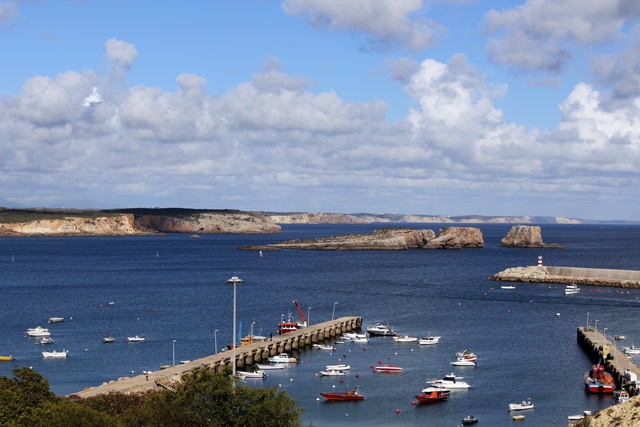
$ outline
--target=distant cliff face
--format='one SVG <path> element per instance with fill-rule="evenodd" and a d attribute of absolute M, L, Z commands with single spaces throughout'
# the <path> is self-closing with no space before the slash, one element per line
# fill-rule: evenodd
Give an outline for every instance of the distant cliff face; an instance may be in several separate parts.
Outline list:
<path fill-rule="evenodd" d="M 61 219 L 47 220 L 45 219 L 22 223 L 0 223 L 0 236 L 50 236 L 81 235 L 118 235 L 149 234 L 149 230 L 142 230 L 136 229 L 133 215 L 122 214 L 118 216 L 93 218 L 82 218 L 72 217 Z"/>
<path fill-rule="evenodd" d="M 259 215 L 240 212 L 229 214 L 221 214 L 205 213 L 184 217 L 159 216 L 155 215 L 144 215 L 136 218 L 135 222 L 139 228 L 156 230 L 156 231 L 168 233 L 211 233 L 256 234 L 269 234 L 281 232 L 281 227 L 273 222 L 269 218 Z"/>
<path fill-rule="evenodd" d="M 296 213 L 294 214 L 270 215 L 270 219 L 277 224 L 366 224 L 370 222 L 358 217 L 346 214 L 320 213 Z"/>

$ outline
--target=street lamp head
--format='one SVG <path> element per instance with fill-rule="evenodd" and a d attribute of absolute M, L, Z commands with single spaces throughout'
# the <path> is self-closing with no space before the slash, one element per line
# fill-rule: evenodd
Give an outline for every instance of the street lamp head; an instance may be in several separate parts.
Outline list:
<path fill-rule="evenodd" d="M 246 283 L 235 275 L 233 277 L 225 282 L 227 284 L 231 284 L 236 285 Z"/>

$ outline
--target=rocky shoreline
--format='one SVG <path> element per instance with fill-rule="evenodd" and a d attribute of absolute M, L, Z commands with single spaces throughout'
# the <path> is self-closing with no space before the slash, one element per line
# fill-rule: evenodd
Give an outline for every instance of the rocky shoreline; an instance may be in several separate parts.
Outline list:
<path fill-rule="evenodd" d="M 561 249 L 565 247 L 558 244 L 546 244 L 542 241 L 541 230 L 540 226 L 520 225 L 516 225 L 511 228 L 507 235 L 501 240 L 500 245 L 502 247 L 536 248 L 544 248 Z"/>
<path fill-rule="evenodd" d="M 550 274 L 548 267 L 529 266 L 521 267 L 509 268 L 488 278 L 488 280 L 506 282 L 536 283 L 571 284 L 593 286 L 631 288 L 635 289 L 640 288 L 640 280 L 616 278 L 590 277 L 558 275 Z M 634 270 L 629 273 L 636 273 Z"/>

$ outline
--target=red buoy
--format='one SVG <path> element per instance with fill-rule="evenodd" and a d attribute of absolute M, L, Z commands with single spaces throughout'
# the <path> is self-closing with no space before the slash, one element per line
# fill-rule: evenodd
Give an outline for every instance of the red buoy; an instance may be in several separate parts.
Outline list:
<path fill-rule="evenodd" d="M 390 356 L 388 358 L 390 361 Z"/>
<path fill-rule="evenodd" d="M 344 381 L 344 379 L 341 379 L 341 383 L 345 382 Z"/>
<path fill-rule="evenodd" d="M 415 405 L 415 401 L 412 401 L 412 405 Z"/>
<path fill-rule="evenodd" d="M 400 412 L 399 409 L 396 409 L 396 413 L 399 413 Z"/>
<path fill-rule="evenodd" d="M 359 374 L 356 374 L 356 378 L 359 378 Z"/>
<path fill-rule="evenodd" d="M 374 366 L 372 364 L 371 366 L 372 370 Z"/>
<path fill-rule="evenodd" d="M 366 347 L 363 347 L 363 350 L 366 350 Z"/>

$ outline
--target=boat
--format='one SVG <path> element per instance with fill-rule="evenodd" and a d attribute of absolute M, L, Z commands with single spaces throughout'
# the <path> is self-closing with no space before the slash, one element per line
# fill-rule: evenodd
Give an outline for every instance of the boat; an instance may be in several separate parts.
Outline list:
<path fill-rule="evenodd" d="M 110 336 L 106 336 L 108 337 L 103 338 L 102 342 L 105 343 L 112 343 L 116 340 L 112 337 Z"/>
<path fill-rule="evenodd" d="M 335 393 L 321 392 L 320 394 L 328 400 L 337 400 L 341 401 L 348 400 L 363 400 L 364 396 L 359 393 L 358 387 L 351 390 L 347 389 L 345 393 Z"/>
<path fill-rule="evenodd" d="M 259 256 L 262 257 L 263 255 L 263 253 L 260 249 L 259 254 Z"/>
<path fill-rule="evenodd" d="M 48 358 L 66 358 L 68 355 L 69 351 L 68 350 L 66 351 L 64 350 L 61 352 L 54 351 L 50 352 L 42 352 L 43 357 Z"/>
<path fill-rule="evenodd" d="M 326 371 L 320 371 L 320 374 L 323 376 L 343 376 L 346 374 L 342 371 L 336 370 L 330 370 Z"/>
<path fill-rule="evenodd" d="M 623 341 L 625 340 L 625 336 L 623 335 L 613 335 L 613 339 L 616 340 Z"/>
<path fill-rule="evenodd" d="M 592 393 L 613 393 L 615 386 L 613 378 L 611 374 L 605 371 L 604 365 L 597 364 L 592 366 L 592 370 L 584 374 L 585 388 Z"/>
<path fill-rule="evenodd" d="M 477 366 L 477 362 L 476 360 L 472 360 L 461 358 L 459 358 L 455 361 L 450 363 L 451 366 Z"/>
<path fill-rule="evenodd" d="M 290 312 L 288 320 L 283 321 L 279 324 L 279 328 L 277 332 L 280 335 L 300 329 L 308 326 L 307 320 L 306 320 L 302 310 L 301 309 L 298 302 L 295 299 L 293 302 L 296 306 L 300 314 L 302 321 L 297 321 L 293 319 Z"/>
<path fill-rule="evenodd" d="M 62 317 L 53 317 L 48 320 L 48 323 L 59 323 L 64 321 L 64 318 Z"/>
<path fill-rule="evenodd" d="M 618 395 L 616 399 L 616 402 L 619 403 L 629 400 L 629 393 L 625 390 L 623 389 Z"/>
<path fill-rule="evenodd" d="M 629 347 L 622 347 L 623 352 L 628 355 L 639 355 L 640 353 L 640 348 L 637 348 L 633 345 Z"/>
<path fill-rule="evenodd" d="M 504 286 L 501 286 L 501 289 L 516 289 L 516 286 L 514 285 L 508 285 Z"/>
<path fill-rule="evenodd" d="M 471 415 L 469 415 L 462 419 L 462 424 L 473 424 L 478 422 L 478 418 Z"/>
<path fill-rule="evenodd" d="M 38 326 L 39 327 L 28 329 L 27 334 L 31 337 L 47 337 L 51 335 L 49 329 Z"/>
<path fill-rule="evenodd" d="M 252 379 L 267 379 L 267 374 L 263 371 L 261 370 L 257 370 L 253 372 L 236 371 L 236 373 L 240 375 L 243 379 L 251 378 Z"/>
<path fill-rule="evenodd" d="M 571 421 L 578 421 L 583 419 L 586 417 L 583 415 L 570 415 L 569 417 L 568 415 L 568 420 Z"/>
<path fill-rule="evenodd" d="M 369 343 L 369 338 L 354 338 L 356 339 L 351 339 L 352 342 L 357 343 Z"/>
<path fill-rule="evenodd" d="M 268 365 L 256 364 L 256 367 L 260 370 L 264 371 L 265 370 L 279 370 L 284 369 L 286 365 L 285 364 L 277 363 L 279 364 L 272 365 Z"/>
<path fill-rule="evenodd" d="M 282 353 L 278 355 L 273 357 L 268 358 L 269 362 L 272 363 L 294 363 L 298 362 L 298 359 L 294 357 L 290 357 L 287 353 Z"/>
<path fill-rule="evenodd" d="M 13 359 L 14 358 L 10 355 L 11 356 L 0 356 L 0 361 L 12 361 Z"/>
<path fill-rule="evenodd" d="M 446 401 L 447 400 L 447 396 L 441 391 L 433 391 L 429 394 L 424 393 L 421 395 L 416 395 L 415 398 L 421 403 L 428 403 L 433 402 Z"/>
<path fill-rule="evenodd" d="M 50 337 L 48 338 L 42 338 L 39 342 L 39 344 L 49 344 L 54 342 L 54 340 Z"/>
<path fill-rule="evenodd" d="M 394 337 L 393 338 L 394 342 L 398 343 L 413 342 L 417 342 L 418 340 L 418 338 L 417 337 L 413 337 L 409 335 L 406 335 L 402 336 L 398 335 Z"/>
<path fill-rule="evenodd" d="M 128 342 L 144 342 L 146 338 L 145 336 L 139 336 L 137 335 L 133 337 L 127 337 L 129 338 L 125 341 Z"/>
<path fill-rule="evenodd" d="M 429 331 L 429 335 L 425 337 L 419 339 L 419 345 L 434 345 L 439 343 L 440 336 L 431 336 Z"/>
<path fill-rule="evenodd" d="M 534 406 L 532 402 L 531 403 L 531 398 L 529 398 L 525 401 L 520 402 L 522 403 L 510 403 L 508 406 L 508 411 L 513 411 L 524 410 L 533 409 Z"/>
<path fill-rule="evenodd" d="M 382 365 L 380 365 L 374 368 L 374 373 L 376 372 L 380 372 L 384 373 L 388 372 L 392 373 L 397 372 L 402 372 L 402 368 L 386 364 Z"/>
<path fill-rule="evenodd" d="M 333 370 L 337 370 L 341 371 L 350 370 L 350 365 L 341 364 L 338 364 L 334 365 L 327 365 L 326 368 L 327 371 Z"/>
<path fill-rule="evenodd" d="M 513 416 L 513 420 L 515 421 L 524 420 L 525 418 L 525 416 L 523 415 L 515 415 L 517 416 Z"/>
<path fill-rule="evenodd" d="M 313 347 L 322 350 L 334 350 L 334 347 L 329 345 L 317 344 L 313 344 Z"/>
<path fill-rule="evenodd" d="M 396 335 L 392 328 L 390 328 L 387 324 L 386 326 L 380 323 L 376 323 L 378 324 L 372 325 L 367 327 L 367 331 L 370 336 L 394 336 Z"/>
<path fill-rule="evenodd" d="M 346 333 L 342 334 L 343 338 L 352 339 L 364 338 L 368 338 L 368 334 Z"/>
<path fill-rule="evenodd" d="M 450 394 L 451 390 L 447 388 L 438 386 L 431 386 L 422 390 L 422 393 L 427 393 L 427 394 L 431 393 L 435 391 L 437 392 L 441 392 L 444 394 Z"/>
<path fill-rule="evenodd" d="M 468 349 L 463 350 L 463 351 L 456 353 L 456 358 L 460 359 L 461 358 L 466 360 L 475 361 L 477 360 L 477 356 Z"/>
<path fill-rule="evenodd" d="M 581 291 L 577 285 L 573 284 L 569 285 L 568 284 L 564 290 L 564 294 L 566 295 L 577 294 Z"/>
<path fill-rule="evenodd" d="M 456 377 L 455 374 L 450 374 L 445 376 L 442 380 L 435 379 L 431 380 L 427 380 L 426 383 L 434 386 L 438 386 L 451 389 L 467 389 L 471 387 L 465 382 L 458 379 L 462 377 Z"/>

